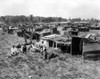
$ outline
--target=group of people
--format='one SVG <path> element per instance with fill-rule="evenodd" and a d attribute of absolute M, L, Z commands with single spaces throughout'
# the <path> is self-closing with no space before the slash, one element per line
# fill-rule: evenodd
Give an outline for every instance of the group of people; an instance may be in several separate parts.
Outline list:
<path fill-rule="evenodd" d="M 25 53 L 28 51 L 30 51 L 31 47 L 34 51 L 39 50 L 41 54 L 43 57 L 43 59 L 48 59 L 48 55 L 46 46 L 40 45 L 37 47 L 35 43 L 33 43 L 29 44 L 28 48 L 27 45 L 28 44 L 21 44 L 23 45 L 19 44 L 17 46 L 13 45 L 11 48 L 11 56 L 15 56 L 19 54 L 20 52 Z"/>
<path fill-rule="evenodd" d="M 47 48 L 46 46 L 41 44 L 38 42 L 35 43 L 30 45 L 32 46 L 30 46 L 32 49 L 39 50 L 39 51 L 43 57 L 43 59 L 48 59 L 48 55 Z"/>
<path fill-rule="evenodd" d="M 26 51 L 27 53 L 27 48 L 25 44 L 20 45 L 22 44 L 18 44 L 17 46 L 13 45 L 11 48 L 11 56 L 13 56 L 19 54 L 19 52 L 25 53 Z"/>

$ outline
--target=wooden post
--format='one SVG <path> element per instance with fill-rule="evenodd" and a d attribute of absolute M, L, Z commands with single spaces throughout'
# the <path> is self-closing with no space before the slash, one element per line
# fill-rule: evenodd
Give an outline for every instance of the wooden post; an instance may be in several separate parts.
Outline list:
<path fill-rule="evenodd" d="M 72 39 L 71 42 L 70 49 L 70 53 L 72 56 Z"/>
<path fill-rule="evenodd" d="M 53 44 L 52 48 L 54 48 L 54 41 Z"/>
<path fill-rule="evenodd" d="M 84 48 L 84 41 L 81 43 L 83 44 L 82 47 L 83 51 L 82 49 L 82 59 L 85 59 L 85 55 Z"/>
<path fill-rule="evenodd" d="M 57 49 L 57 44 L 58 44 L 56 41 L 56 47 Z"/>

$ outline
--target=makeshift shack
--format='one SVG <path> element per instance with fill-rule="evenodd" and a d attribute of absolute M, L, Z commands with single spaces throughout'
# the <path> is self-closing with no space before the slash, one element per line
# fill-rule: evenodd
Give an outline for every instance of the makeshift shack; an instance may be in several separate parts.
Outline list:
<path fill-rule="evenodd" d="M 35 31 L 38 32 L 44 31 L 42 30 L 45 28 L 41 27 L 37 26 L 39 27 L 35 27 Z"/>
<path fill-rule="evenodd" d="M 88 56 L 92 56 L 90 55 L 95 56 L 100 56 L 100 35 L 95 35 L 95 37 L 94 38 L 96 39 L 89 38 L 85 39 L 84 38 L 83 45 L 83 51 L 84 57 Z"/>
<path fill-rule="evenodd" d="M 56 47 L 56 45 L 54 39 L 58 37 L 59 37 L 59 35 L 53 34 L 52 35 L 48 35 L 48 36 L 41 37 L 41 38 L 40 42 L 42 40 L 43 42 L 43 40 L 48 42 L 48 44 L 49 42 L 48 47 Z"/>
<path fill-rule="evenodd" d="M 40 32 L 36 32 L 39 33 L 41 37 L 51 35 L 52 33 L 50 29 L 44 29 L 44 30 Z"/>
<path fill-rule="evenodd" d="M 78 31 L 83 32 L 89 32 L 89 27 L 80 27 L 79 26 Z"/>
<path fill-rule="evenodd" d="M 34 32 L 33 34 L 32 32 L 32 39 L 35 40 L 39 41 L 40 39 L 40 34 Z"/>
<path fill-rule="evenodd" d="M 70 38 L 60 36 L 60 35 L 53 34 L 53 35 L 46 36 L 41 38 L 43 40 L 48 42 L 48 47 L 51 48 L 58 48 L 62 51 L 65 52 L 70 53 L 70 45 L 71 43 Z"/>
<path fill-rule="evenodd" d="M 9 27 L 8 32 L 7 30 L 8 34 L 13 34 L 18 31 L 18 28 L 16 27 Z"/>
<path fill-rule="evenodd" d="M 70 36 L 78 36 L 78 31 L 77 31 L 71 30 L 73 31 L 69 31 Z"/>
<path fill-rule="evenodd" d="M 60 34 L 60 33 L 57 29 L 57 27 L 55 27 L 52 29 L 52 33 L 55 34 Z"/>
<path fill-rule="evenodd" d="M 33 40 L 40 40 L 40 34 L 36 33 L 37 32 L 32 32 L 24 30 L 20 30 L 21 31 L 17 32 L 17 35 L 20 37 L 25 37 L 26 39 L 30 39 L 31 38 Z"/>
<path fill-rule="evenodd" d="M 95 57 L 95 56 L 100 56 L 100 35 L 98 34 L 97 35 L 94 35 L 94 34 L 92 36 L 89 34 L 86 37 L 72 37 L 72 41 L 71 41 L 71 51 L 70 52 L 71 55 L 82 55 L 84 58 L 88 56 L 92 56 Z M 86 38 L 86 37 L 88 37 Z M 95 39 L 94 39 L 95 38 Z"/>

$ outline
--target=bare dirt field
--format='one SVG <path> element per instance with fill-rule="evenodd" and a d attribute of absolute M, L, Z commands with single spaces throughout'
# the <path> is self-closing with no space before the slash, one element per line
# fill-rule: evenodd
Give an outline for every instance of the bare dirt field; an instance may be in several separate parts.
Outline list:
<path fill-rule="evenodd" d="M 27 54 L 24 54 L 20 53 L 19 55 L 12 57 L 8 57 L 8 56 L 10 52 L 10 46 L 14 44 L 17 44 L 18 42 L 23 43 L 23 38 L 20 38 L 15 35 L 4 34 L 1 30 L 0 32 L 0 79 L 100 79 L 100 62 L 98 59 L 97 61 L 91 60 L 84 60 L 80 57 L 82 56 L 72 56 L 68 54 L 65 54 L 59 57 L 51 59 L 52 60 L 46 61 L 41 58 L 41 57 L 40 53 L 34 52 L 27 52 Z"/>

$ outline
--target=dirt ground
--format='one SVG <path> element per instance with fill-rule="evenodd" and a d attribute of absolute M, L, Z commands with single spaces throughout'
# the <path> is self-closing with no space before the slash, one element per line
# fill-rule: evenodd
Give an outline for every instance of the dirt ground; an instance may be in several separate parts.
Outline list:
<path fill-rule="evenodd" d="M 48 61 L 44 60 L 41 58 L 41 54 L 37 52 L 27 52 L 27 54 L 24 54 L 20 53 L 19 55 L 12 57 L 8 57 L 10 52 L 10 46 L 14 44 L 23 43 L 23 38 L 20 38 L 15 35 L 4 34 L 1 30 L 0 32 L 0 79 L 100 79 L 100 62 L 99 60 L 93 61 L 95 60 L 84 60 L 80 57 L 82 56 L 72 56 L 68 54 L 63 54 L 59 57 L 54 58 Z"/>

